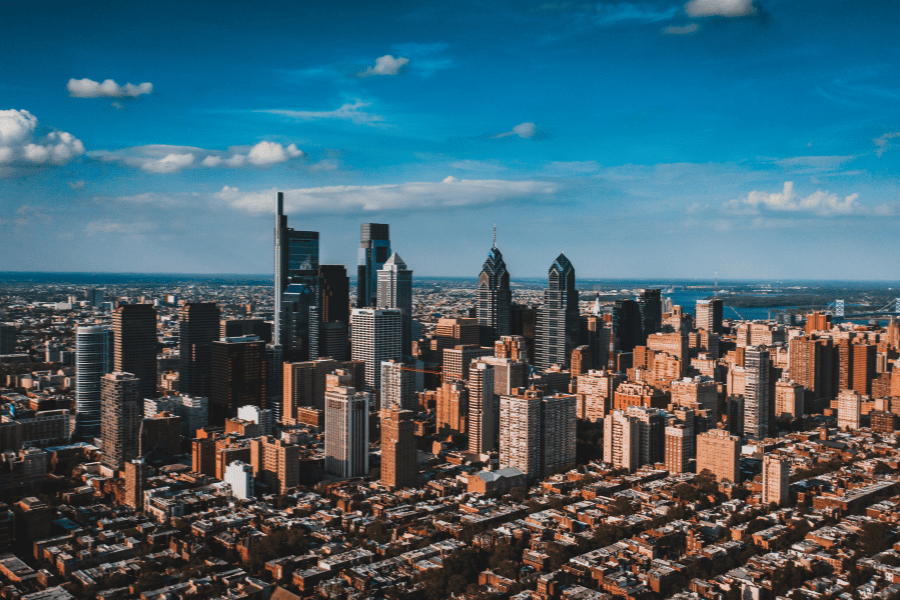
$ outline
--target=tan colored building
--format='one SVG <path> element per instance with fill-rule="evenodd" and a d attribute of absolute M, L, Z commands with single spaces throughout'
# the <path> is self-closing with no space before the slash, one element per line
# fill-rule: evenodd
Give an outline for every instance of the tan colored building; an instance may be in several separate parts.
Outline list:
<path fill-rule="evenodd" d="M 473 345 L 478 346 L 480 343 L 480 330 L 477 318 L 439 318 L 436 326 L 435 333 L 435 339 L 437 342 L 437 350 L 442 350 L 448 348 L 454 348 L 460 345 Z"/>
<path fill-rule="evenodd" d="M 707 377 L 700 376 L 691 378 L 686 378 L 671 382 L 671 388 L 672 404 L 677 407 L 689 408 L 696 411 L 706 411 L 706 414 L 714 424 L 718 421 L 718 407 L 719 395 L 717 382 Z"/>
<path fill-rule="evenodd" d="M 665 468 L 671 474 L 680 474 L 688 471 L 690 459 L 694 458 L 696 441 L 692 422 L 678 421 L 668 425 L 665 429 L 664 449 L 665 455 Z M 693 421 L 693 411 L 687 411 Z"/>
<path fill-rule="evenodd" d="M 740 483 L 740 458 L 741 446 L 739 437 L 731 435 L 728 431 L 720 429 L 712 429 L 696 437 L 697 449 L 697 460 L 696 469 L 698 473 L 706 469 L 712 472 L 718 481 L 728 480 L 733 483 Z"/>
<path fill-rule="evenodd" d="M 460 381 L 451 381 L 444 383 L 438 393 L 436 401 L 436 429 L 440 435 L 467 434 L 468 396 L 468 391 L 464 382 Z"/>
<path fill-rule="evenodd" d="M 137 511 L 141 511 L 143 506 L 143 499 L 148 469 L 141 458 L 133 461 L 126 462 L 124 471 L 125 491 L 124 504 Z"/>
<path fill-rule="evenodd" d="M 415 425 L 412 419 L 413 413 L 407 410 L 393 409 L 382 411 L 381 430 L 381 446 L 382 450 L 381 473 L 381 481 L 383 485 L 392 488 L 404 488 L 416 486 L 418 476 L 417 453 L 415 438 Z"/>
<path fill-rule="evenodd" d="M 350 361 L 337 361 L 330 359 L 322 359 L 311 361 L 292 363 L 284 363 L 283 384 L 283 404 L 282 423 L 289 425 L 295 425 L 302 424 L 299 417 L 300 407 L 312 407 L 324 411 L 326 384 L 326 377 L 338 369 L 346 371 L 351 377 L 350 381 L 347 385 L 361 389 L 365 388 L 365 362 L 360 360 Z"/>
<path fill-rule="evenodd" d="M 578 418 L 596 422 L 602 420 L 612 409 L 615 392 L 623 380 L 622 376 L 614 372 L 605 370 L 592 370 L 577 376 L 577 405 L 576 412 Z"/>
<path fill-rule="evenodd" d="M 789 484 L 790 468 L 791 464 L 789 459 L 784 459 L 774 455 L 767 454 L 763 458 L 763 477 L 762 502 L 765 504 L 775 503 L 781 505 L 786 504 L 789 498 L 788 490 Z"/>
<path fill-rule="evenodd" d="M 837 401 L 838 415 L 837 424 L 839 429 L 846 431 L 854 431 L 860 428 L 860 424 L 862 397 L 858 392 L 851 390 L 842 390 L 838 396 Z"/>
<path fill-rule="evenodd" d="M 282 494 L 299 485 L 299 453 L 300 447 L 270 436 L 264 436 L 250 441 L 250 459 L 249 463 L 252 467 L 254 476 L 259 480 L 269 486 L 270 490 L 274 493 Z"/>
<path fill-rule="evenodd" d="M 527 343 L 525 337 L 517 335 L 512 336 L 501 336 L 499 340 L 495 342 L 494 349 L 494 356 L 498 358 L 506 358 L 522 362 L 527 362 L 528 358 L 527 351 Z"/>
<path fill-rule="evenodd" d="M 647 337 L 646 345 L 648 349 L 663 352 L 679 359 L 683 365 L 688 364 L 690 359 L 689 352 L 689 340 L 686 334 L 678 332 L 672 333 L 656 333 Z"/>
<path fill-rule="evenodd" d="M 614 393 L 614 410 L 625 410 L 630 406 L 643 406 L 659 408 L 663 409 L 667 408 L 671 398 L 670 394 L 654 387 L 646 382 L 628 382 L 620 384 Z"/>
<path fill-rule="evenodd" d="M 483 348 L 476 345 L 459 345 L 452 348 L 445 348 L 443 351 L 443 372 L 445 381 L 448 379 L 458 379 L 463 380 L 468 379 L 468 371 L 473 360 L 483 357 L 492 355 L 494 351 L 490 348 Z"/>
<path fill-rule="evenodd" d="M 804 414 L 804 387 L 793 381 L 778 380 L 775 385 L 775 419 L 784 417 L 791 418 L 798 418 Z"/>

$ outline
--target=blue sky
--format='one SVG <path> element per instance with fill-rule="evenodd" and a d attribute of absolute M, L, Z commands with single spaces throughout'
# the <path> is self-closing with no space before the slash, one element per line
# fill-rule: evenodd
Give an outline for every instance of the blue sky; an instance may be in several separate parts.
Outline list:
<path fill-rule="evenodd" d="M 487 254 L 493 224 L 512 276 L 541 276 L 562 249 L 582 277 L 649 277 L 792 278 L 897 279 L 898 165 L 900 154 L 900 46 L 896 41 L 900 4 L 887 1 L 710 0 L 590 3 L 534 2 L 134 2 L 0 2 L 0 270 L 255 273 L 270 272 L 274 191 L 284 190 L 291 227 L 321 231 L 323 261 L 355 265 L 360 222 L 390 222 L 393 246 L 419 275 L 475 275 Z"/>

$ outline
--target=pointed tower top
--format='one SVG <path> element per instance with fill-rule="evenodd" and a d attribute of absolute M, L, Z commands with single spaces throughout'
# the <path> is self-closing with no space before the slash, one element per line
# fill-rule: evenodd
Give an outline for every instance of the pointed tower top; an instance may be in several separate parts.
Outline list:
<path fill-rule="evenodd" d="M 389 259 L 383 264 L 387 265 L 391 265 L 396 264 L 396 265 L 405 267 L 406 266 L 404 262 L 397 252 L 393 252 Z"/>
<path fill-rule="evenodd" d="M 494 224 L 493 231 L 493 239 L 492 248 L 496 248 L 496 237 L 497 229 L 496 224 Z"/>

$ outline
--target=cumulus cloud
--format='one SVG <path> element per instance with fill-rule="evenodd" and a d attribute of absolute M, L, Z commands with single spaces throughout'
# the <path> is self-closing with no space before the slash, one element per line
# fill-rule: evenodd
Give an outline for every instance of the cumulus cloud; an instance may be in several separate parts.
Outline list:
<path fill-rule="evenodd" d="M 886 133 L 879 137 L 872 139 L 876 147 L 876 155 L 880 157 L 893 146 L 891 140 L 900 136 L 900 132 L 892 132 L 890 133 Z"/>
<path fill-rule="evenodd" d="M 121 86 L 111 79 L 107 79 L 101 83 L 86 78 L 78 80 L 71 78 L 66 85 L 71 97 L 86 98 L 118 98 L 135 97 L 145 94 L 149 94 L 153 92 L 153 85 L 149 82 L 142 83 L 138 85 L 127 83 Z"/>
<path fill-rule="evenodd" d="M 365 112 L 362 109 L 371 104 L 357 99 L 356 103 L 344 103 L 340 108 L 330 111 L 307 111 L 285 110 L 260 110 L 255 112 L 275 114 L 299 120 L 348 120 L 358 124 L 373 123 L 385 120 L 382 116 Z"/>
<path fill-rule="evenodd" d="M 523 139 L 529 139 L 533 137 L 537 131 L 536 126 L 533 122 L 527 122 L 514 126 L 511 131 L 498 134 L 492 136 L 494 139 L 506 137 L 512 135 L 516 135 Z"/>
<path fill-rule="evenodd" d="M 818 216 L 843 216 L 868 212 L 868 208 L 860 204 L 856 193 L 840 198 L 835 194 L 819 190 L 805 197 L 801 197 L 794 191 L 793 182 L 789 181 L 784 183 L 783 191 L 771 193 L 756 191 L 752 191 L 745 198 L 728 201 L 725 206 L 727 210 L 735 213 L 749 215 L 759 214 L 764 211 L 779 212 L 802 213 Z"/>
<path fill-rule="evenodd" d="M 438 210 L 462 207 L 483 206 L 521 202 L 551 202 L 557 200 L 559 188 L 556 184 L 536 181 L 488 180 L 462 180 L 449 176 L 440 182 L 415 182 L 367 186 L 331 186 L 290 190 L 284 191 L 286 209 L 293 213 L 324 214 L 339 214 L 381 211 Z M 272 212 L 277 191 L 273 189 L 254 192 L 243 192 L 235 187 L 226 186 L 214 196 L 214 200 L 236 209 L 250 213 L 265 213 Z"/>
<path fill-rule="evenodd" d="M 753 0 L 690 0 L 684 7 L 687 14 L 692 17 L 709 17 L 713 16 L 732 17 L 738 17 L 754 15 L 758 13 L 758 9 Z"/>
<path fill-rule="evenodd" d="M 156 145 L 139 146 L 118 151 L 95 151 L 88 154 L 92 158 L 108 162 L 113 162 L 137 168 L 149 173 L 162 174 L 175 173 L 189 167 L 196 166 L 203 168 L 237 168 L 248 166 L 267 167 L 303 156 L 303 152 L 293 143 L 286 146 L 276 142 L 263 141 L 251 146 L 235 146 L 224 152 L 188 146 Z"/>
<path fill-rule="evenodd" d="M 65 165 L 85 152 L 82 142 L 69 133 L 60 131 L 53 131 L 42 137 L 36 138 L 35 134 L 38 128 L 38 119 L 26 110 L 9 109 L 11 110 L 0 110 L 0 165 L 7 165 L 1 173 L 8 174 L 12 172 L 12 166 L 43 165 Z"/>
<path fill-rule="evenodd" d="M 397 75 L 400 71 L 402 67 L 409 63 L 409 59 L 404 57 L 395 57 L 391 55 L 384 55 L 376 59 L 375 67 L 370 66 L 359 76 L 363 77 L 367 77 L 375 75 Z"/>

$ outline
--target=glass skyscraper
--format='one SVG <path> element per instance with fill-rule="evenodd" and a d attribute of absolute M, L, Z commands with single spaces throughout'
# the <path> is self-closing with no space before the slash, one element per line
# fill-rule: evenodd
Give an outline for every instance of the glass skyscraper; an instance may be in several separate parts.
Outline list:
<path fill-rule="evenodd" d="M 389 224 L 366 223 L 361 225 L 361 239 L 358 254 L 357 289 L 357 308 L 372 307 L 376 306 L 377 284 L 377 274 L 391 255 L 389 233 Z"/>
<path fill-rule="evenodd" d="M 501 253 L 494 243 L 489 253 L 479 277 L 477 296 L 477 317 L 481 332 L 481 346 L 490 346 L 502 336 L 511 335 L 511 300 L 510 277 Z"/>
<path fill-rule="evenodd" d="M 575 287 L 575 269 L 565 255 L 561 253 L 550 267 L 548 279 L 548 287 L 544 293 L 544 304 L 538 309 L 537 318 L 535 363 L 539 369 L 547 369 L 557 363 L 563 369 L 568 368 L 572 350 L 578 346 L 579 336 L 579 323 L 578 292 Z"/>
<path fill-rule="evenodd" d="M 76 328 L 76 408 L 74 437 L 89 439 L 99 436 L 101 432 L 101 382 L 103 375 L 113 370 L 113 357 L 114 343 L 113 332 L 106 326 L 86 326 Z"/>

